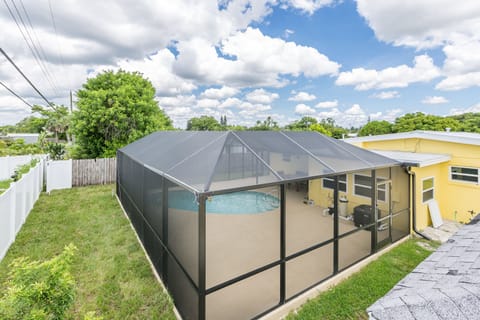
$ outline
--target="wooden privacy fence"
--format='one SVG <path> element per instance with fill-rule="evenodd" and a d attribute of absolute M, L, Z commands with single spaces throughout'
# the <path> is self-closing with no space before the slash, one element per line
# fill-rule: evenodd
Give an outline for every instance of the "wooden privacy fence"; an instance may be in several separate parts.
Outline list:
<path fill-rule="evenodd" d="M 80 186 L 115 183 L 116 179 L 116 158 L 101 158 L 99 159 L 89 159 L 73 160 L 72 165 L 72 186 Z"/>

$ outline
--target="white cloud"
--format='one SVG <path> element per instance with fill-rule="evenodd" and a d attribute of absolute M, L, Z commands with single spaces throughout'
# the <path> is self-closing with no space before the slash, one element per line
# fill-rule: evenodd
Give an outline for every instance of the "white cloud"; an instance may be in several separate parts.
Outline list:
<path fill-rule="evenodd" d="M 318 117 L 321 119 L 331 118 L 339 125 L 346 128 L 355 127 L 360 127 L 366 124 L 369 118 L 372 120 L 385 120 L 390 122 L 394 122 L 397 117 L 401 114 L 402 110 L 400 109 L 391 109 L 384 112 L 380 111 L 368 114 L 359 104 L 353 104 L 351 107 L 345 110 L 340 110 L 336 108 L 318 113 Z"/>
<path fill-rule="evenodd" d="M 311 15 L 312 14 L 319 9 L 323 7 L 332 5 L 338 1 L 334 0 L 282 0 L 281 2 L 284 7 L 292 7 L 306 13 Z"/>
<path fill-rule="evenodd" d="M 223 108 L 238 107 L 242 102 L 240 99 L 236 98 L 228 98 L 222 102 L 219 107 L 219 108 Z"/>
<path fill-rule="evenodd" d="M 470 106 L 472 107 L 464 108 L 452 108 L 450 111 L 450 115 L 457 115 L 467 113 L 480 113 L 480 103 L 477 103 L 477 104 Z"/>
<path fill-rule="evenodd" d="M 442 96 L 426 96 L 422 101 L 423 104 L 442 104 L 450 102 L 444 97 Z"/>
<path fill-rule="evenodd" d="M 315 107 L 318 108 L 334 108 L 338 106 L 338 100 L 334 99 L 336 100 L 328 101 L 323 101 L 318 103 Z"/>
<path fill-rule="evenodd" d="M 258 29 L 249 28 L 243 31 L 239 31 L 225 39 L 217 46 L 201 38 L 195 38 L 188 41 L 179 42 L 176 47 L 179 52 L 173 67 L 174 72 L 185 79 L 190 79 L 206 85 L 228 85 L 232 87 L 259 87 L 263 86 L 278 87 L 284 87 L 289 81 L 286 76 L 298 77 L 302 75 L 309 77 L 313 77 L 336 74 L 340 65 L 332 61 L 312 47 L 303 46 L 277 38 L 273 38 L 265 35 Z"/>
<path fill-rule="evenodd" d="M 316 96 L 312 94 L 310 94 L 306 92 L 300 91 L 302 92 L 297 92 L 296 95 L 295 92 L 292 92 L 292 94 L 295 94 L 295 95 L 289 98 L 287 99 L 290 101 L 298 101 L 302 102 L 311 101 L 316 99 Z"/>
<path fill-rule="evenodd" d="M 0 96 L 0 106 L 6 105 L 10 107 L 4 107 L 0 108 L 0 125 L 4 125 L 16 123 L 25 117 L 31 115 L 30 107 L 29 107 L 13 96 Z M 0 87 L 0 90 L 3 90 L 3 87 Z"/>
<path fill-rule="evenodd" d="M 402 109 L 391 109 L 389 110 L 388 110 L 384 113 L 380 111 L 378 112 L 369 114 L 370 119 L 373 120 L 377 120 L 379 121 L 384 120 L 393 123 L 398 116 L 402 113 Z"/>
<path fill-rule="evenodd" d="M 303 104 L 297 104 L 295 108 L 295 113 L 301 115 L 311 115 L 315 114 L 316 110 L 307 105 Z"/>
<path fill-rule="evenodd" d="M 216 99 L 212 99 L 205 98 L 197 100 L 196 105 L 196 107 L 201 108 L 215 108 L 219 106 L 220 105 L 220 101 Z"/>
<path fill-rule="evenodd" d="M 197 86 L 190 80 L 181 78 L 173 72 L 173 65 L 175 61 L 175 57 L 169 49 L 163 49 L 152 55 L 147 58 L 136 60 L 128 60 L 124 59 L 118 61 L 118 67 L 128 71 L 139 71 L 150 80 L 156 89 L 158 95 L 176 95 L 188 93 L 197 88 Z M 104 68 L 98 68 L 97 71 L 101 71 Z"/>
<path fill-rule="evenodd" d="M 397 91 L 383 91 L 371 95 L 371 97 L 381 99 L 383 100 L 388 99 L 399 98 L 400 96 L 399 92 Z"/>
<path fill-rule="evenodd" d="M 284 34 L 284 38 L 287 39 L 296 32 L 292 31 L 294 30 L 289 29 L 285 29 Z"/>
<path fill-rule="evenodd" d="M 353 104 L 351 107 L 341 112 L 337 107 L 327 111 L 321 112 L 317 115 L 322 119 L 330 118 L 334 119 L 335 123 L 343 127 L 349 128 L 353 126 L 354 127 L 359 127 L 366 123 L 368 119 L 368 116 L 365 111 L 361 108 L 359 104 Z"/>
<path fill-rule="evenodd" d="M 253 104 L 249 102 L 242 102 L 238 107 L 238 108 L 243 110 L 244 111 L 249 111 L 253 113 L 256 113 L 265 111 L 270 110 L 272 109 L 270 105 L 260 104 Z"/>
<path fill-rule="evenodd" d="M 480 87 L 480 71 L 478 72 L 474 72 L 458 75 L 452 75 L 447 77 L 437 84 L 435 88 L 439 90 L 451 91 L 464 89 L 470 87 L 475 86 Z"/>
<path fill-rule="evenodd" d="M 357 10 L 367 21 L 378 39 L 398 45 L 406 45 L 418 48 L 423 48 L 441 45 L 463 34 L 468 35 L 477 35 L 480 28 L 480 2 L 476 0 L 462 0 L 461 4 L 448 0 L 425 0 L 421 1 L 409 0 L 391 0 L 387 1 L 365 0 L 357 0 Z"/>
<path fill-rule="evenodd" d="M 239 93 L 238 89 L 225 86 L 224 86 L 219 89 L 215 88 L 210 88 L 205 90 L 201 95 L 203 97 L 213 99 L 224 99 L 235 96 L 235 95 Z"/>
<path fill-rule="evenodd" d="M 480 86 L 480 55 L 477 53 L 480 52 L 480 40 L 465 39 L 452 42 L 444 47 L 443 51 L 446 57 L 443 68 L 447 77 L 437 84 L 436 89 L 443 90 L 458 90 L 474 86 Z M 480 31 L 477 37 L 480 38 Z"/>
<path fill-rule="evenodd" d="M 225 54 L 236 58 L 243 63 L 249 72 L 260 73 L 290 74 L 296 77 L 303 73 L 307 77 L 313 77 L 336 74 L 340 66 L 338 63 L 331 61 L 325 56 L 312 47 L 302 46 L 292 42 L 287 42 L 281 39 L 265 36 L 260 30 L 248 27 L 245 31 L 238 32 L 232 36 L 225 39 L 222 43 L 221 51 Z"/>
<path fill-rule="evenodd" d="M 465 0 L 458 3 L 448 0 L 425 0 L 421 1 L 405 0 L 376 1 L 372 0 L 357 0 L 358 11 L 367 21 L 378 39 L 400 46 L 409 46 L 420 49 L 442 46 L 445 57 L 443 65 L 443 73 L 447 78 L 442 81 L 435 87 L 440 90 L 458 90 L 474 86 L 479 86 L 480 57 L 477 53 L 480 49 L 480 2 L 476 0 Z"/>
<path fill-rule="evenodd" d="M 245 96 L 246 100 L 252 103 L 266 104 L 270 104 L 271 103 L 275 100 L 279 98 L 279 95 L 276 93 L 269 92 L 263 89 L 257 89 L 255 90 L 250 92 Z"/>
<path fill-rule="evenodd" d="M 193 95 L 177 95 L 179 96 L 169 97 L 158 97 L 157 100 L 158 101 L 160 106 L 164 108 L 185 107 L 190 107 L 194 105 L 196 101 L 196 97 Z"/>
<path fill-rule="evenodd" d="M 355 86 L 356 91 L 357 90 L 381 89 L 399 87 L 407 87 L 409 84 L 417 82 L 427 82 L 441 75 L 440 71 L 434 64 L 432 59 L 427 55 L 415 56 L 414 62 L 414 66 L 410 67 L 406 65 L 399 65 L 401 66 L 387 68 L 379 71 L 372 69 L 356 68 L 348 72 L 341 72 L 335 83 L 340 86 L 351 85 Z"/>

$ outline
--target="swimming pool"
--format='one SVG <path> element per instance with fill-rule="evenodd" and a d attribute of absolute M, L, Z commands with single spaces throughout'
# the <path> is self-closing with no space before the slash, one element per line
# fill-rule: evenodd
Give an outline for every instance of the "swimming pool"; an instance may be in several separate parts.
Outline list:
<path fill-rule="evenodd" d="M 243 191 L 233 193 L 213 196 L 206 201 L 206 209 L 207 213 L 236 214 L 251 214 L 260 213 L 273 210 L 279 207 L 279 199 L 272 195 L 260 192 L 252 191 Z M 187 191 L 182 190 L 180 191 L 170 191 L 168 198 L 169 207 L 181 210 L 192 211 L 198 211 L 198 206 L 194 194 Z"/>

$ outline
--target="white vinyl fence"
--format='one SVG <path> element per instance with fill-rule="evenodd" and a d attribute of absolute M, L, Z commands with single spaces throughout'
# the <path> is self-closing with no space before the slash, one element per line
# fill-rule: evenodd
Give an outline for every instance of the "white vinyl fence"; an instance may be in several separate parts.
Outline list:
<path fill-rule="evenodd" d="M 67 189 L 72 188 L 72 159 L 68 160 L 62 160 L 48 161 L 46 165 L 46 192 L 49 193 L 53 190 L 62 189 Z"/>
<path fill-rule="evenodd" d="M 42 190 L 43 182 L 44 161 L 42 158 L 39 163 L 27 173 L 22 175 L 22 178 L 16 182 L 12 182 L 10 186 L 4 193 L 0 195 L 0 260 L 2 260 L 8 249 L 15 239 L 16 235 L 21 228 L 26 219 L 38 198 Z"/>
<path fill-rule="evenodd" d="M 15 169 L 19 166 L 29 163 L 34 157 L 35 156 L 29 155 L 22 155 L 20 156 L 10 156 L 0 157 L 0 180 L 4 180 L 9 179 L 14 173 Z"/>

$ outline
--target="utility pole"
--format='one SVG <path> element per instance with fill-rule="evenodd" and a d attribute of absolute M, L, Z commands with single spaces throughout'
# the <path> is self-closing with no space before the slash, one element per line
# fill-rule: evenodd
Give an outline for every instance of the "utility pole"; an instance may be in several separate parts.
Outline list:
<path fill-rule="evenodd" d="M 70 116 L 72 115 L 73 111 L 73 97 L 72 90 L 70 90 Z M 75 137 L 73 133 L 71 133 L 72 144 L 75 145 Z"/>

